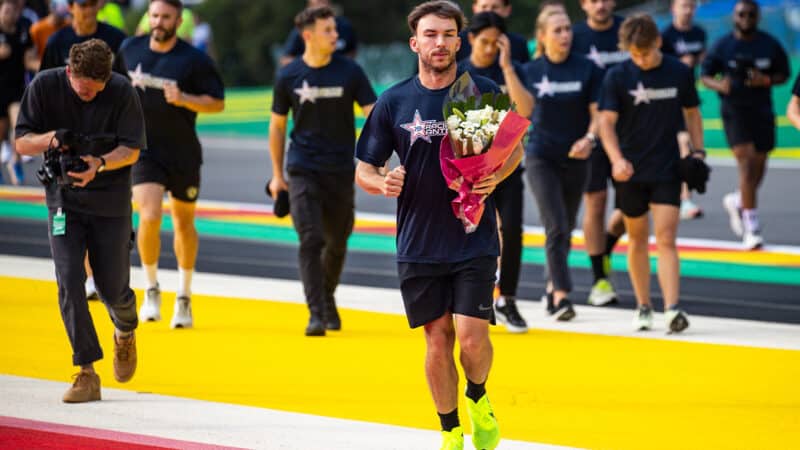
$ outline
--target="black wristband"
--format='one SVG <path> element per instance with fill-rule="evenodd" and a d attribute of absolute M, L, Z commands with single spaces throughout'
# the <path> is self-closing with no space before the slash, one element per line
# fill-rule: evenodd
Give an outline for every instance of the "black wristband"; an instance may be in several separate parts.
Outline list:
<path fill-rule="evenodd" d="M 99 158 L 101 162 L 100 166 L 98 167 L 97 172 L 103 172 L 105 169 L 106 165 L 106 161 L 103 156 L 99 156 L 96 158 Z"/>
<path fill-rule="evenodd" d="M 697 154 L 699 154 L 703 156 L 704 158 L 707 154 L 708 153 L 704 150 L 706 149 L 693 149 L 691 152 L 692 155 Z"/>

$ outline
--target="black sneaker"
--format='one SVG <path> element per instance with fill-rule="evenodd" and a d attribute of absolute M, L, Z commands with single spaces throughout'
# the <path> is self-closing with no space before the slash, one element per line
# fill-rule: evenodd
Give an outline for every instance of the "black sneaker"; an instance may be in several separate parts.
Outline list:
<path fill-rule="evenodd" d="M 573 319 L 576 315 L 575 311 L 570 301 L 566 298 L 562 299 L 557 305 L 553 304 L 556 302 L 550 302 L 548 297 L 548 301 L 547 310 L 549 315 L 558 321 L 568 321 Z"/>
<path fill-rule="evenodd" d="M 336 331 L 341 330 L 341 319 L 338 310 L 335 305 L 329 305 L 326 309 L 326 317 L 325 324 L 327 330 Z"/>
<path fill-rule="evenodd" d="M 500 306 L 495 302 L 496 317 L 506 328 L 511 333 L 525 333 L 529 330 L 526 322 L 517 309 L 514 298 L 504 297 L 504 306 Z"/>
<path fill-rule="evenodd" d="M 320 317 L 312 315 L 305 331 L 305 336 L 325 336 L 326 332 L 326 326 L 324 321 Z"/>

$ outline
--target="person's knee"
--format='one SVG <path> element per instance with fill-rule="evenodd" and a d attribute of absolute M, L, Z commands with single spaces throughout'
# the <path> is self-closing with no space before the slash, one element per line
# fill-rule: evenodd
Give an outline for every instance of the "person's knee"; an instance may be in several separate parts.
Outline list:
<path fill-rule="evenodd" d="M 656 245 L 659 251 L 670 250 L 676 250 L 677 229 L 665 228 L 666 229 L 656 230 L 655 237 L 656 241 Z"/>
<path fill-rule="evenodd" d="M 173 219 L 173 228 L 176 234 L 182 237 L 186 238 L 190 238 L 197 235 L 197 234 L 193 217 L 180 217 L 175 216 Z"/>
<path fill-rule="evenodd" d="M 469 355 L 479 355 L 484 353 L 486 349 L 491 348 L 491 343 L 487 335 L 489 334 L 472 332 L 474 333 L 466 333 L 459 335 L 459 343 L 462 353 Z"/>
<path fill-rule="evenodd" d="M 434 353 L 447 354 L 451 355 L 455 344 L 455 329 L 450 325 L 438 319 L 435 321 L 426 325 L 425 326 L 425 334 L 428 351 L 430 353 Z"/>

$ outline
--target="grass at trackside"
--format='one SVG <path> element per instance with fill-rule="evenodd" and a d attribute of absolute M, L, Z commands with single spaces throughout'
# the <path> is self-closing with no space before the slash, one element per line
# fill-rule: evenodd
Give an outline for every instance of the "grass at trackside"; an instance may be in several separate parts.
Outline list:
<path fill-rule="evenodd" d="M 198 119 L 198 130 L 201 134 L 237 138 L 267 138 L 272 94 L 271 88 L 263 88 L 229 88 L 226 92 L 226 111 L 220 114 L 200 115 Z M 788 121 L 785 116 L 786 106 L 791 95 L 791 82 L 773 89 L 774 107 L 777 117 L 777 148 L 771 157 L 782 159 L 800 159 L 800 133 Z M 713 92 L 701 87 L 699 90 L 702 102 L 701 109 L 704 118 L 705 144 L 713 156 L 722 157 L 730 157 L 722 126 L 719 109 L 719 97 Z M 365 120 L 359 109 L 356 107 L 356 126 L 359 132 Z M 379 86 L 377 91 L 382 92 L 388 86 Z"/>

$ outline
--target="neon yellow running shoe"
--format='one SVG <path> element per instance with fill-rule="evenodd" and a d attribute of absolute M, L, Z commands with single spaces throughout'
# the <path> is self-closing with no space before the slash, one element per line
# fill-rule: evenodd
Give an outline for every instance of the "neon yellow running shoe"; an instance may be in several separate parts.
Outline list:
<path fill-rule="evenodd" d="M 496 448 L 500 440 L 500 434 L 498 424 L 486 394 L 484 394 L 476 403 L 467 396 L 467 408 L 472 426 L 472 439 L 474 446 L 477 450 L 492 450 Z"/>
<path fill-rule="evenodd" d="M 463 450 L 464 444 L 463 430 L 461 426 L 459 426 L 454 428 L 450 431 L 442 431 L 442 443 L 441 450 Z"/>

